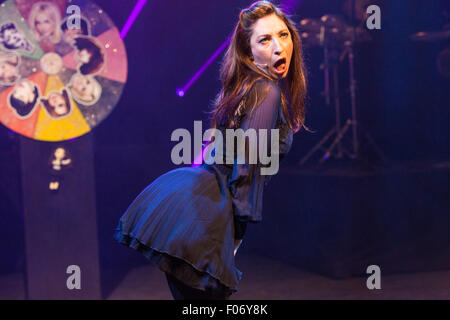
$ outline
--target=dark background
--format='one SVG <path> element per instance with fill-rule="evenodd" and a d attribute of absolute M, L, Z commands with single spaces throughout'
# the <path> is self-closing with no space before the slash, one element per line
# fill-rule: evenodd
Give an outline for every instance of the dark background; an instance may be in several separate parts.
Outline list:
<path fill-rule="evenodd" d="M 170 159 L 170 152 L 175 143 L 170 141 L 170 133 L 177 128 L 193 129 L 194 120 L 204 120 L 204 131 L 207 118 L 206 112 L 220 87 L 219 77 L 221 54 L 182 98 L 175 94 L 176 89 L 184 84 L 227 38 L 236 22 L 239 11 L 252 2 L 239 0 L 215 1 L 148 1 L 135 23 L 124 40 L 128 55 L 128 80 L 119 103 L 109 117 L 89 134 L 93 136 L 95 157 L 95 181 L 100 265 L 106 287 L 115 285 L 108 280 L 114 270 L 146 263 L 143 257 L 116 244 L 111 237 L 121 215 L 141 190 L 162 173 L 175 168 Z M 395 0 L 379 2 L 382 20 L 381 30 L 370 31 L 373 41 L 361 44 L 356 49 L 356 66 L 358 86 L 358 113 L 360 125 L 370 133 L 390 161 L 384 167 L 399 167 L 422 166 L 449 161 L 450 80 L 437 72 L 436 56 L 449 42 L 420 43 L 409 40 L 410 35 L 419 31 L 439 31 L 448 20 L 444 15 L 448 1 Z M 0 214 L 2 230 L 0 245 L 0 273 L 22 272 L 25 267 L 24 243 L 19 136 L 2 125 L 0 131 Z M 326 106 L 321 93 L 323 89 L 323 74 L 318 68 L 323 59 L 322 49 L 305 47 L 305 60 L 308 71 L 309 90 L 307 105 L 307 124 L 316 133 L 300 132 L 296 135 L 290 154 L 282 164 L 282 168 L 292 168 L 328 130 L 334 123 L 334 111 Z M 324 14 L 340 13 L 340 1 L 302 0 L 294 2 L 291 18 L 296 22 L 308 17 L 318 18 Z M 108 1 L 97 1 L 121 30 L 136 1 Z M 344 62 L 340 67 L 343 114 L 348 114 L 347 66 Z M 448 215 L 449 207 L 442 207 L 442 214 Z M 294 199 L 296 190 L 287 191 Z M 380 202 L 392 200 L 379 198 Z"/>

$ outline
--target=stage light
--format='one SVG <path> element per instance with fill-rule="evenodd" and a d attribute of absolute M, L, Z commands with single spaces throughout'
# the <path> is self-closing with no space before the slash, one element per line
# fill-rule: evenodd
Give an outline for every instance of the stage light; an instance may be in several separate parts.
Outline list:
<path fill-rule="evenodd" d="M 183 97 L 184 95 L 184 91 L 181 89 L 177 89 L 176 92 L 179 97 Z"/>

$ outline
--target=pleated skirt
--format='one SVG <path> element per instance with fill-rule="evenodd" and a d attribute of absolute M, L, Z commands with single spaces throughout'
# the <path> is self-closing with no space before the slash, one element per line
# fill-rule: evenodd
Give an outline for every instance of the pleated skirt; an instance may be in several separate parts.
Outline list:
<path fill-rule="evenodd" d="M 115 231 L 114 238 L 120 243 L 140 252 L 163 271 L 171 275 L 191 287 L 203 290 L 226 290 L 230 294 L 237 291 L 237 285 L 242 277 L 242 272 L 236 268 L 234 254 L 234 237 L 235 229 L 233 221 L 233 211 L 231 195 L 226 184 L 232 169 L 222 166 L 204 164 L 199 166 L 178 168 L 161 175 L 142 191 L 133 201 L 121 218 Z"/>

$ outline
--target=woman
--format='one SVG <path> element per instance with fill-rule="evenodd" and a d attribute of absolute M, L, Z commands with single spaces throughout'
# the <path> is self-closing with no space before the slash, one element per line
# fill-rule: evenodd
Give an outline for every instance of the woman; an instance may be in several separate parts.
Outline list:
<path fill-rule="evenodd" d="M 61 35 L 60 34 L 61 15 L 59 10 L 57 6 L 50 2 L 39 2 L 34 4 L 30 12 L 28 19 L 29 25 L 33 31 L 36 38 L 40 41 L 44 39 L 48 39 L 55 44 L 60 42 Z"/>
<path fill-rule="evenodd" d="M 61 93 L 55 91 L 50 93 L 46 99 L 42 98 L 40 100 L 43 105 L 44 105 L 45 109 L 51 118 L 56 119 L 66 116 L 71 112 L 71 108 L 70 99 L 68 93 L 66 89 L 62 89 Z"/>
<path fill-rule="evenodd" d="M 234 257 L 246 230 L 247 222 L 261 222 L 262 200 L 262 191 L 269 178 L 260 174 L 260 165 L 238 164 L 236 160 L 232 165 L 206 164 L 196 167 L 177 168 L 159 177 L 136 198 L 121 218 L 115 234 L 116 240 L 141 252 L 165 273 L 174 299 L 226 299 L 237 290 L 237 284 L 241 278 L 241 272 L 235 267 Z M 227 128 L 258 129 L 279 129 L 279 152 L 281 156 L 289 152 L 293 134 L 304 125 L 304 100 L 306 89 L 300 39 L 292 21 L 268 1 L 260 1 L 251 5 L 248 9 L 242 10 L 229 47 L 225 55 L 221 71 L 222 89 L 217 96 L 212 112 L 212 127 L 222 130 Z"/>
<path fill-rule="evenodd" d="M 30 116 L 34 111 L 37 104 L 38 104 L 39 94 L 38 86 L 35 84 L 25 79 L 17 83 L 14 88 L 10 94 L 9 99 L 9 105 L 17 117 L 21 119 L 24 119 Z"/>
<path fill-rule="evenodd" d="M 101 86 L 95 78 L 91 76 L 84 76 L 79 73 L 75 73 L 71 78 L 68 88 L 71 94 L 75 101 L 81 104 L 86 106 L 90 106 L 98 102 L 101 96 L 102 90 Z"/>
<path fill-rule="evenodd" d="M 30 53 L 34 51 L 34 47 L 27 39 L 23 32 L 17 28 L 13 22 L 8 22 L 0 25 L 0 43 L 5 49 L 10 50 L 23 50 Z"/>
<path fill-rule="evenodd" d="M 104 65 L 105 61 L 105 55 L 101 45 L 96 43 L 95 39 L 88 37 L 78 37 L 74 39 L 74 46 L 78 49 L 76 58 L 79 63 L 79 70 L 81 74 L 85 75 L 98 73 Z"/>
<path fill-rule="evenodd" d="M 0 85 L 10 86 L 16 83 L 20 76 L 19 73 L 19 69 L 20 59 L 18 55 L 5 53 L 0 50 Z"/>

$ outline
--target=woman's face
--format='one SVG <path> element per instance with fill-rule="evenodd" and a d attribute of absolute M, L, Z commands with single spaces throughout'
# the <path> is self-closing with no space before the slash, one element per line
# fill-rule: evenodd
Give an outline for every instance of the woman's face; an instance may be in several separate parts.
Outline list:
<path fill-rule="evenodd" d="M 54 32 L 56 25 L 55 23 L 49 14 L 45 12 L 41 12 L 36 15 L 35 24 L 36 29 L 41 36 L 46 37 L 44 36 L 49 36 Z"/>
<path fill-rule="evenodd" d="M 32 84 L 27 81 L 21 81 L 15 88 L 13 92 L 13 97 L 24 102 L 24 103 L 28 103 L 32 102 L 35 98 L 34 89 L 32 85 Z"/>
<path fill-rule="evenodd" d="M 62 95 L 58 93 L 53 93 L 49 98 L 49 104 L 53 107 L 56 114 L 59 115 L 63 115 L 67 113 L 68 112 L 68 108 L 67 106 L 64 98 L 63 95 Z"/>
<path fill-rule="evenodd" d="M 13 77 L 16 73 L 16 67 L 5 61 L 1 62 L 0 63 L 0 79 L 7 79 Z"/>
<path fill-rule="evenodd" d="M 79 52 L 79 58 L 80 62 L 85 63 L 89 63 L 91 55 L 88 51 L 89 50 L 83 49 Z"/>
<path fill-rule="evenodd" d="M 89 77 L 83 76 L 79 74 L 75 74 L 72 80 L 72 90 L 73 90 L 81 97 L 85 100 L 92 99 L 92 98 L 94 94 L 94 85 L 95 85 Z"/>
<path fill-rule="evenodd" d="M 24 37 L 18 30 L 14 29 L 8 29 L 4 31 L 4 35 L 3 36 L 4 40 L 3 40 L 6 44 L 15 48 L 19 48 L 20 47 L 20 43 L 23 41 Z"/>
<path fill-rule="evenodd" d="M 272 14 L 261 18 L 254 23 L 250 43 L 252 53 L 255 63 L 260 64 L 267 64 L 266 71 L 268 68 L 269 73 L 280 79 L 284 78 L 288 73 L 293 51 L 293 44 L 291 35 L 284 21 L 274 14 Z M 258 66 L 264 69 L 265 66 Z"/>

